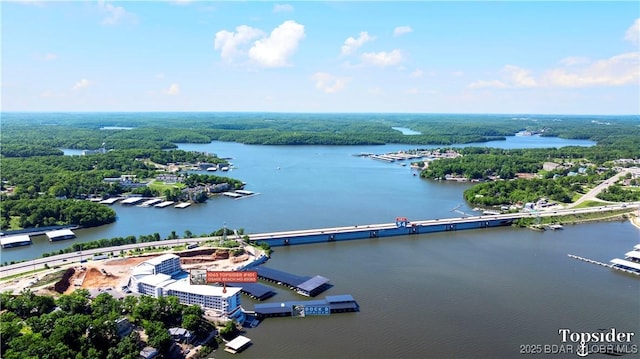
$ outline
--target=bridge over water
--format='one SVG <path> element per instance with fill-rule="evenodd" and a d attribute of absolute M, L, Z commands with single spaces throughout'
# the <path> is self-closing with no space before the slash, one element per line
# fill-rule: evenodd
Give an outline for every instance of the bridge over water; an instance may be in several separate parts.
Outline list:
<path fill-rule="evenodd" d="M 338 241 L 396 236 L 403 235 L 410 235 L 479 228 L 485 228 L 509 225 L 515 220 L 521 218 L 528 218 L 558 216 L 580 214 L 610 212 L 622 210 L 640 210 L 640 202 L 574 209 L 562 209 L 538 212 L 529 212 L 436 219 L 416 221 L 408 221 L 404 223 L 393 222 L 389 223 L 288 231 L 254 234 L 248 234 L 249 241 L 255 243 L 265 242 L 272 246 L 277 246 Z M 151 247 L 192 244 L 221 239 L 218 237 L 201 237 L 138 243 L 114 247 L 100 248 L 45 257 L 0 267 L 0 278 L 40 268 L 45 264 L 51 267 L 68 263 L 86 260 L 97 254 L 110 254 L 117 256 L 120 252 Z"/>

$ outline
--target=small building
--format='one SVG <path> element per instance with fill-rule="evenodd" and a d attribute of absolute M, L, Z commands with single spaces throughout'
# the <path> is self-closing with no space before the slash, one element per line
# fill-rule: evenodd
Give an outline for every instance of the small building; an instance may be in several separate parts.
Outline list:
<path fill-rule="evenodd" d="M 188 330 L 184 328 L 176 327 L 168 329 L 171 336 L 174 340 L 175 341 L 182 343 L 190 343 L 192 338 L 192 333 Z"/>
<path fill-rule="evenodd" d="M 225 347 L 225 351 L 226 351 L 233 354 L 237 353 L 243 350 L 250 345 L 251 341 L 250 339 L 244 336 L 240 335 L 226 344 Z"/>

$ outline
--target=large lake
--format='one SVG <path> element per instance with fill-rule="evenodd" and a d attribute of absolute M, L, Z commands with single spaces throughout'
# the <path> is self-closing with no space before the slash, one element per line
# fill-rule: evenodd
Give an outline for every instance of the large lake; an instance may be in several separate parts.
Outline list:
<path fill-rule="evenodd" d="M 330 279 L 333 287 L 320 295 L 352 294 L 361 306 L 361 312 L 318 317 L 296 318 L 270 318 L 245 333 L 254 343 L 247 350 L 234 356 L 218 349 L 211 357 L 219 358 L 448 358 L 452 357 L 495 358 L 520 356 L 520 345 L 560 345 L 559 328 L 590 332 L 613 327 L 620 331 L 634 331 L 640 337 L 640 279 L 570 258 L 566 254 L 574 254 L 606 262 L 613 258 L 622 256 L 640 241 L 640 231 L 627 221 L 567 226 L 561 231 L 536 232 L 523 229 L 501 228 L 276 248 L 267 266 L 302 275 L 321 275 Z M 469 213 L 475 213 L 462 199 L 462 193 L 470 184 L 425 181 L 407 166 L 353 156 L 362 152 L 383 153 L 417 147 L 405 145 L 366 146 L 258 146 L 216 142 L 207 145 L 181 144 L 181 149 L 205 151 L 232 158 L 233 168 L 227 175 L 247 182 L 246 189 L 260 194 L 239 200 L 223 197 L 184 209 L 126 207 L 115 203 L 118 219 L 115 224 L 78 231 L 78 242 L 118 236 L 191 231 L 196 234 L 207 233 L 225 226 L 255 232 L 393 222 L 398 215 L 418 220 L 461 216 L 454 209 Z M 507 148 L 556 147 L 568 145 L 592 145 L 587 141 L 570 141 L 551 138 L 517 136 L 506 140 L 478 145 Z M 67 247 L 71 242 L 49 243 L 45 238 L 36 238 L 30 247 L 2 250 L 2 261 L 30 259 L 42 253 Z M 278 294 L 270 300 L 275 302 L 301 298 L 286 290 L 274 286 Z M 253 310 L 254 300 L 243 297 L 243 306 Z"/>

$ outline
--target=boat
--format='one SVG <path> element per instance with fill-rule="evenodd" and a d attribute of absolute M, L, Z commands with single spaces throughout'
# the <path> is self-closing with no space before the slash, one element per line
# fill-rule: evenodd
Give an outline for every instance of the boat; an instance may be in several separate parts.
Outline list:
<path fill-rule="evenodd" d="M 217 171 L 217 167 L 210 167 L 205 170 L 207 171 Z"/>

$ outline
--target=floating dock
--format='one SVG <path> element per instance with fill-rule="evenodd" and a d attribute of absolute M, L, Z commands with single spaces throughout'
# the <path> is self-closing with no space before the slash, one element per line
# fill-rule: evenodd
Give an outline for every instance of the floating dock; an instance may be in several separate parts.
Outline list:
<path fill-rule="evenodd" d="M 121 197 L 112 197 L 114 198 L 110 198 L 99 201 L 100 204 L 105 204 L 109 205 L 113 204 L 122 199 Z"/>
<path fill-rule="evenodd" d="M 120 204 L 127 205 L 132 205 L 137 203 L 143 200 L 145 198 L 141 197 L 130 197 L 121 201 Z"/>
<path fill-rule="evenodd" d="M 182 209 L 190 206 L 192 204 L 188 202 L 183 202 L 181 203 L 180 203 L 174 206 L 174 208 Z"/>
<path fill-rule="evenodd" d="M 329 315 L 334 313 L 355 312 L 359 312 L 359 305 L 351 295 L 335 295 L 333 296 L 326 296 L 325 299 L 317 300 L 279 302 L 259 304 L 255 304 L 254 309 L 255 316 L 260 319 L 268 317 L 282 317 L 291 316 L 302 317 L 316 315 Z"/>
<path fill-rule="evenodd" d="M 251 344 L 251 340 L 245 336 L 239 335 L 239 336 L 225 344 L 225 348 L 224 350 L 230 353 L 235 354 L 245 349 Z"/>
<path fill-rule="evenodd" d="M 155 204 L 154 207 L 160 208 L 164 208 L 176 202 L 172 201 L 163 201 L 163 202 Z"/>
<path fill-rule="evenodd" d="M 162 202 L 162 199 L 156 198 L 154 198 L 146 201 L 139 205 L 137 206 L 142 207 L 149 207 L 154 205 L 160 202 Z"/>
<path fill-rule="evenodd" d="M 261 266 L 255 268 L 260 279 L 268 281 L 285 286 L 301 295 L 313 297 L 322 292 L 330 287 L 328 279 L 318 275 L 313 277 L 301 276 Z"/>
<path fill-rule="evenodd" d="M 62 229 L 58 230 L 52 231 L 45 233 L 47 237 L 48 237 L 50 241 L 57 241 L 75 238 L 76 237 L 74 232 L 73 232 L 69 229 Z"/>
<path fill-rule="evenodd" d="M 16 235 L 14 236 L 4 236 L 0 238 L 0 244 L 2 248 L 9 248 L 23 246 L 33 244 L 29 235 Z"/>
<path fill-rule="evenodd" d="M 231 287 L 240 287 L 243 294 L 247 295 L 252 298 L 260 301 L 268 299 L 276 294 L 271 288 L 265 285 L 258 283 L 236 283 L 232 282 L 230 283 L 226 283 L 226 286 Z"/>

